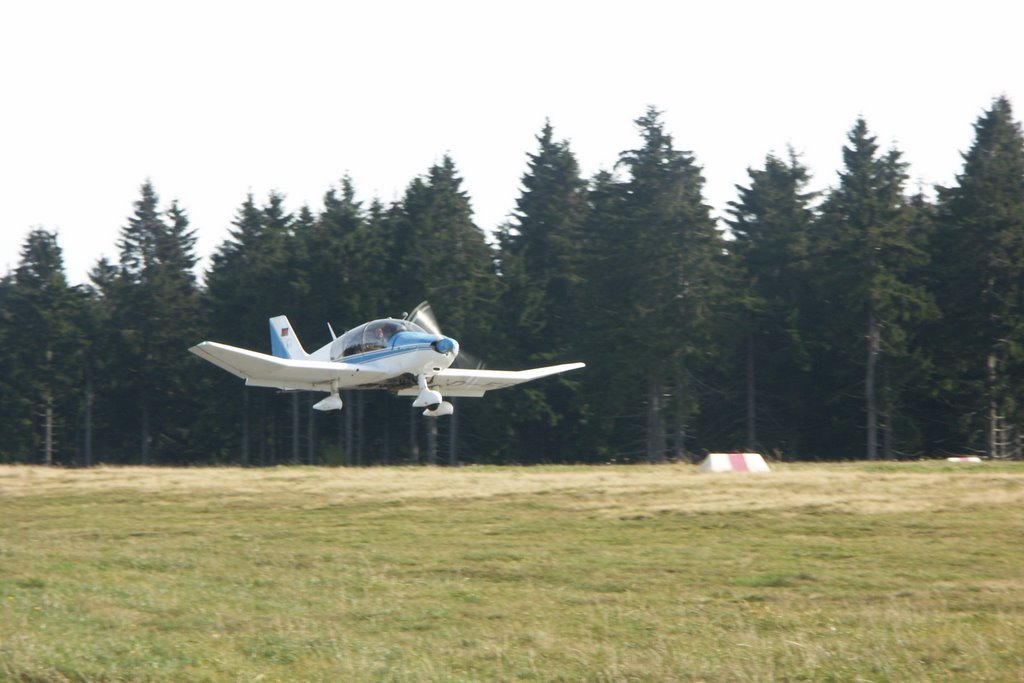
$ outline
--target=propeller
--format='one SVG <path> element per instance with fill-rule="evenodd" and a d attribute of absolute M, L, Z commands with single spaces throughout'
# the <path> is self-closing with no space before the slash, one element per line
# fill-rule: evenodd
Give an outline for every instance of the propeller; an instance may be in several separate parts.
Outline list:
<path fill-rule="evenodd" d="M 419 326 L 429 333 L 438 337 L 446 336 L 442 332 L 429 302 L 423 301 L 405 316 L 405 320 Z M 485 367 L 484 362 L 473 354 L 462 350 L 456 358 L 453 367 L 464 369 L 481 369 Z"/>
<path fill-rule="evenodd" d="M 413 323 L 419 326 L 429 333 L 438 336 L 444 336 L 434 314 L 431 306 L 427 301 L 423 301 L 414 308 L 412 312 L 406 315 L 405 320 Z"/>

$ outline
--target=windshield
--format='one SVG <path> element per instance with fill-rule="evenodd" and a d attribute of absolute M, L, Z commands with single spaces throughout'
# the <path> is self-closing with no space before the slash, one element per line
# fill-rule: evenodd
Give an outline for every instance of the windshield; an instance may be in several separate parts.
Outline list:
<path fill-rule="evenodd" d="M 339 339 L 341 350 L 341 356 L 349 356 L 375 350 L 386 348 L 394 335 L 405 331 L 426 333 L 421 327 L 408 321 L 393 319 L 384 319 L 370 322 L 346 332 Z"/>

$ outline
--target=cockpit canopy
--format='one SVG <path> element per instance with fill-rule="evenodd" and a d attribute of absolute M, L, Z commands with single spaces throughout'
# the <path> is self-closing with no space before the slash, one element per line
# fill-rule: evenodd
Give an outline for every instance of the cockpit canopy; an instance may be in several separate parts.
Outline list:
<path fill-rule="evenodd" d="M 380 349 L 386 348 L 395 334 L 406 331 L 413 332 L 425 333 L 424 329 L 413 323 L 405 320 L 389 319 L 382 319 L 369 322 L 346 332 L 331 345 L 331 356 L 332 360 Z"/>

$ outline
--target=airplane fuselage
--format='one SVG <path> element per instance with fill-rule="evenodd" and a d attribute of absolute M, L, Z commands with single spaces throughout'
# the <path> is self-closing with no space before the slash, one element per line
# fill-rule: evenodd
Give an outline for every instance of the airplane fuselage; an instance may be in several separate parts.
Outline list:
<path fill-rule="evenodd" d="M 422 374 L 432 375 L 451 366 L 457 355 L 458 344 L 452 340 L 455 344 L 455 352 L 440 353 L 432 343 L 436 340 L 432 336 L 413 333 L 403 333 L 397 336 L 388 348 L 369 351 L 345 357 L 335 357 L 333 361 L 355 365 L 391 376 L 394 379 L 365 383 L 365 388 L 378 388 L 399 389 L 416 385 L 416 377 Z"/>
<path fill-rule="evenodd" d="M 415 378 L 421 374 L 432 375 L 451 366 L 459 352 L 459 343 L 450 337 L 433 335 L 406 321 L 391 319 L 384 319 L 369 322 L 346 332 L 311 355 L 313 359 L 341 362 L 393 377 L 399 381 L 379 382 L 369 382 L 368 387 L 393 387 L 415 385 Z"/>

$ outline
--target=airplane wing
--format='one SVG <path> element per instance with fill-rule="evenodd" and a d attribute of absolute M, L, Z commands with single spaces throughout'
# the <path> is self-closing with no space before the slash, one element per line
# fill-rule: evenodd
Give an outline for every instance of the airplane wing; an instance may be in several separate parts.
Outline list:
<path fill-rule="evenodd" d="M 578 362 L 519 371 L 487 370 L 453 369 L 449 368 L 436 373 L 430 381 L 429 385 L 447 397 L 482 397 L 486 391 L 504 388 L 525 382 L 585 367 L 584 363 Z M 420 392 L 417 387 L 400 390 L 398 395 L 416 395 Z"/>
<path fill-rule="evenodd" d="M 341 388 L 350 388 L 381 381 L 390 378 L 387 373 L 367 369 L 358 365 L 339 362 L 287 359 L 215 342 L 204 341 L 190 348 L 189 351 L 223 369 L 245 379 L 247 385 L 277 388 L 287 390 L 308 390 L 331 391 L 331 382 L 338 381 Z"/>

